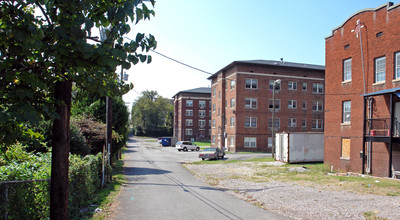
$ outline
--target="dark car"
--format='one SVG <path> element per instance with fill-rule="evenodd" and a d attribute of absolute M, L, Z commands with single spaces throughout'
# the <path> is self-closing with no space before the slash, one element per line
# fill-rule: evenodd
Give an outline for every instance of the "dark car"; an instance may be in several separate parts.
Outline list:
<path fill-rule="evenodd" d="M 199 158 L 202 158 L 202 160 L 209 159 L 216 159 L 224 158 L 225 154 L 225 152 L 218 148 L 206 148 L 200 153 L 199 154 Z"/>

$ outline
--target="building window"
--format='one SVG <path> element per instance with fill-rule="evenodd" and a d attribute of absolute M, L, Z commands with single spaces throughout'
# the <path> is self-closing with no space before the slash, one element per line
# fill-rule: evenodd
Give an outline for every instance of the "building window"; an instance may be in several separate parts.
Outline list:
<path fill-rule="evenodd" d="M 307 102 L 306 101 L 302 101 L 302 109 L 307 109 Z"/>
<path fill-rule="evenodd" d="M 351 73 L 352 63 L 352 59 L 350 58 L 343 61 L 343 81 L 351 81 L 351 76 L 352 78 Z"/>
<path fill-rule="evenodd" d="M 296 118 L 289 118 L 288 121 L 288 127 L 296 127 L 297 125 Z"/>
<path fill-rule="evenodd" d="M 209 127 L 211 127 L 211 120 L 209 120 Z"/>
<path fill-rule="evenodd" d="M 229 139 L 229 143 L 230 141 L 229 145 L 230 143 L 230 147 L 234 147 L 234 136 L 231 136 Z"/>
<path fill-rule="evenodd" d="M 236 84 L 235 80 L 231 80 L 230 84 L 230 88 L 231 90 L 235 89 Z"/>
<path fill-rule="evenodd" d="M 205 108 L 206 104 L 206 101 L 199 101 L 199 107 L 201 108 Z"/>
<path fill-rule="evenodd" d="M 221 100 L 221 91 L 219 91 L 218 94 L 218 99 Z"/>
<path fill-rule="evenodd" d="M 216 120 L 214 118 L 212 121 L 212 128 L 215 128 L 216 126 Z"/>
<path fill-rule="evenodd" d="M 313 119 L 312 122 L 312 129 L 322 129 L 323 124 L 323 120 L 321 119 Z"/>
<path fill-rule="evenodd" d="M 278 118 L 274 118 L 275 124 L 274 123 L 274 128 L 279 128 L 280 126 L 280 119 Z M 268 128 L 272 128 L 272 118 L 269 118 L 268 121 Z"/>
<path fill-rule="evenodd" d="M 222 109 L 218 108 L 218 116 L 221 116 L 221 110 Z"/>
<path fill-rule="evenodd" d="M 275 99 L 275 109 L 278 110 L 280 109 L 280 100 L 279 99 Z M 272 103 L 273 103 L 273 100 L 272 99 L 268 100 L 269 104 L 268 102 L 269 109 L 273 109 L 273 107 L 274 107 Z"/>
<path fill-rule="evenodd" d="M 230 117 L 230 127 L 234 127 L 235 122 L 235 118 L 234 117 Z"/>
<path fill-rule="evenodd" d="M 216 88 L 214 86 L 213 91 L 213 97 L 217 96 L 216 95 Z"/>
<path fill-rule="evenodd" d="M 342 122 L 345 123 L 350 123 L 351 121 L 351 101 L 344 101 L 343 104 L 343 118 Z"/>
<path fill-rule="evenodd" d="M 323 103 L 320 101 L 313 101 L 312 104 L 312 111 L 323 111 Z"/>
<path fill-rule="evenodd" d="M 350 148 L 351 150 L 350 145 L 351 147 L 350 142 L 350 138 L 342 138 L 341 154 L 341 158 L 346 159 L 350 159 Z"/>
<path fill-rule="evenodd" d="M 209 111 L 209 115 L 211 118 L 212 114 L 212 111 L 210 109 Z"/>
<path fill-rule="evenodd" d="M 216 138 L 214 134 L 211 139 L 212 139 L 212 143 L 215 144 L 216 142 Z"/>
<path fill-rule="evenodd" d="M 215 102 L 212 106 L 212 111 L 215 112 L 216 110 L 216 106 Z"/>
<path fill-rule="evenodd" d="M 186 110 L 186 116 L 193 116 L 193 110 Z"/>
<path fill-rule="evenodd" d="M 295 100 L 288 100 L 288 108 L 292 109 L 296 109 L 297 107 L 297 101 Z"/>
<path fill-rule="evenodd" d="M 235 106 L 235 98 L 231 98 L 230 101 L 230 108 L 234 108 Z"/>
<path fill-rule="evenodd" d="M 185 135 L 193 135 L 193 130 L 191 129 L 185 129 Z"/>
<path fill-rule="evenodd" d="M 253 98 L 245 98 L 245 108 L 251 108 L 256 109 L 257 107 L 257 99 Z"/>
<path fill-rule="evenodd" d="M 322 94 L 323 92 L 323 84 L 319 83 L 313 83 L 313 88 L 312 92 L 315 93 Z"/>
<path fill-rule="evenodd" d="M 275 81 L 276 80 L 269 80 L 269 89 L 270 91 L 273 90 L 273 85 Z M 276 84 L 275 89 L 276 90 L 280 90 L 281 82 L 280 82 Z"/>
<path fill-rule="evenodd" d="M 385 57 L 381 57 L 376 59 L 375 60 L 375 81 L 376 83 L 381 82 L 385 82 L 385 67 L 386 59 Z"/>
<path fill-rule="evenodd" d="M 399 79 L 400 77 L 400 52 L 398 52 L 397 54 L 396 52 L 395 59 L 395 73 L 396 79 Z"/>
<path fill-rule="evenodd" d="M 186 100 L 186 107 L 193 107 L 193 100 Z"/>
<path fill-rule="evenodd" d="M 302 127 L 305 128 L 306 126 L 306 119 L 302 119 Z"/>
<path fill-rule="evenodd" d="M 307 82 L 303 82 L 303 86 L 302 90 L 305 91 L 307 91 Z"/>
<path fill-rule="evenodd" d="M 246 117 L 245 120 L 245 127 L 248 128 L 256 128 L 257 126 L 257 118 L 255 117 Z"/>
<path fill-rule="evenodd" d="M 199 127 L 200 127 L 204 128 L 206 123 L 205 120 L 199 120 Z"/>
<path fill-rule="evenodd" d="M 289 81 L 288 84 L 288 89 L 291 90 L 297 90 L 297 82 L 295 82 Z"/>
<path fill-rule="evenodd" d="M 256 79 L 246 79 L 245 83 L 246 81 L 246 84 L 245 85 L 247 89 L 257 89 L 258 87 L 258 80 Z"/>
<path fill-rule="evenodd" d="M 256 138 L 254 137 L 245 137 L 244 140 L 244 147 L 252 148 L 256 148 L 257 144 L 256 143 Z"/>
<path fill-rule="evenodd" d="M 204 110 L 199 110 L 199 117 L 203 118 L 204 117 L 206 116 L 206 111 Z"/>
<path fill-rule="evenodd" d="M 186 119 L 186 126 L 193 126 L 193 120 L 191 119 Z"/>

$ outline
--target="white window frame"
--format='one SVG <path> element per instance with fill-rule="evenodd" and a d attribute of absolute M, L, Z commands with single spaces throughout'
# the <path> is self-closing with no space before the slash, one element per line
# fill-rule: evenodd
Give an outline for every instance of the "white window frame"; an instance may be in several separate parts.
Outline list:
<path fill-rule="evenodd" d="M 213 97 L 217 96 L 216 95 L 216 88 L 214 86 L 213 91 Z"/>
<path fill-rule="evenodd" d="M 235 98 L 231 98 L 230 101 L 230 108 L 234 108 L 235 106 Z"/>
<path fill-rule="evenodd" d="M 281 103 L 280 99 L 275 99 L 275 110 L 280 110 L 281 108 Z M 271 111 L 273 109 L 273 105 L 272 104 L 273 100 L 271 99 L 269 99 L 268 102 L 268 107 Z"/>
<path fill-rule="evenodd" d="M 307 109 L 307 101 L 302 101 L 302 109 Z"/>
<path fill-rule="evenodd" d="M 230 127 L 234 127 L 235 125 L 235 117 L 233 116 L 234 117 L 230 117 Z"/>
<path fill-rule="evenodd" d="M 247 148 L 256 148 L 257 146 L 257 138 L 255 137 L 244 137 L 244 147 Z"/>
<path fill-rule="evenodd" d="M 321 119 L 313 119 L 312 122 L 312 129 L 322 129 L 323 127 L 323 120 Z"/>
<path fill-rule="evenodd" d="M 186 107 L 193 107 L 193 100 L 186 100 Z"/>
<path fill-rule="evenodd" d="M 257 109 L 257 104 L 258 106 L 257 102 L 257 98 L 245 98 L 245 108 L 250 109 Z M 255 107 L 252 105 L 255 104 Z M 249 102 L 249 104 L 246 103 Z"/>
<path fill-rule="evenodd" d="M 307 127 L 307 120 L 306 119 L 302 119 L 302 126 L 303 128 Z"/>
<path fill-rule="evenodd" d="M 189 136 L 193 135 L 193 129 L 185 129 L 185 135 Z"/>
<path fill-rule="evenodd" d="M 202 118 L 204 118 L 206 115 L 206 110 L 199 110 L 198 114 L 199 112 L 199 117 Z"/>
<path fill-rule="evenodd" d="M 200 100 L 199 103 L 199 108 L 205 108 L 206 105 L 206 101 L 202 100 Z"/>
<path fill-rule="evenodd" d="M 269 80 L 269 90 L 272 91 L 273 89 L 273 84 L 274 84 L 276 80 Z M 275 87 L 275 91 L 280 91 L 281 89 L 281 82 L 280 82 L 278 83 L 277 83 Z"/>
<path fill-rule="evenodd" d="M 291 81 L 289 81 L 288 84 L 288 90 L 297 90 L 297 82 Z"/>
<path fill-rule="evenodd" d="M 214 118 L 212 121 L 212 128 L 215 128 L 216 126 L 216 120 Z"/>
<path fill-rule="evenodd" d="M 193 119 L 186 119 L 185 124 L 187 126 L 193 126 Z"/>
<path fill-rule="evenodd" d="M 206 125 L 206 121 L 204 120 L 199 120 L 198 124 L 199 122 L 199 127 L 204 128 Z"/>
<path fill-rule="evenodd" d="M 229 139 L 229 145 L 230 147 L 234 147 L 235 141 L 235 137 L 233 136 L 232 135 Z"/>
<path fill-rule="evenodd" d="M 230 90 L 234 90 L 236 86 L 236 81 L 235 80 L 231 80 L 230 85 Z"/>
<path fill-rule="evenodd" d="M 193 110 L 188 110 L 187 108 L 186 112 L 186 116 L 193 116 Z"/>
<path fill-rule="evenodd" d="M 216 104 L 214 104 L 216 103 L 212 104 L 212 112 L 215 112 L 216 110 Z"/>
<path fill-rule="evenodd" d="M 312 111 L 319 111 L 319 112 L 323 111 L 323 102 L 321 101 L 313 101 L 312 106 Z"/>
<path fill-rule="evenodd" d="M 274 128 L 280 128 L 280 118 L 274 118 L 275 121 Z M 269 118 L 268 121 L 268 128 L 272 128 L 272 118 Z"/>
<path fill-rule="evenodd" d="M 384 56 L 375 59 L 375 83 L 385 82 L 385 81 L 386 73 L 385 75 L 386 69 L 386 57 Z"/>
<path fill-rule="evenodd" d="M 323 94 L 323 84 L 321 83 L 313 83 L 312 87 L 313 85 L 312 93 L 321 94 Z"/>
<path fill-rule="evenodd" d="M 245 128 L 257 128 L 257 117 L 245 117 L 245 122 L 244 124 Z"/>
<path fill-rule="evenodd" d="M 288 108 L 291 109 L 297 109 L 297 100 L 288 100 Z"/>
<path fill-rule="evenodd" d="M 307 91 L 307 82 L 303 82 L 302 85 L 302 89 L 303 91 Z"/>
<path fill-rule="evenodd" d="M 346 82 L 351 81 L 352 79 L 352 58 L 348 58 L 348 59 L 343 60 L 343 81 Z"/>
<path fill-rule="evenodd" d="M 395 55 L 395 75 L 396 79 L 400 79 L 400 52 L 397 52 Z"/>
<path fill-rule="evenodd" d="M 258 89 L 258 80 L 256 79 L 250 78 L 246 78 L 245 81 L 245 88 L 248 89 Z M 249 85 L 248 83 L 249 81 Z"/>
<path fill-rule="evenodd" d="M 288 118 L 288 127 L 297 127 L 297 122 L 296 118 Z"/>
<path fill-rule="evenodd" d="M 342 123 L 348 124 L 351 123 L 351 101 L 349 100 L 345 101 L 343 101 L 342 108 Z"/>

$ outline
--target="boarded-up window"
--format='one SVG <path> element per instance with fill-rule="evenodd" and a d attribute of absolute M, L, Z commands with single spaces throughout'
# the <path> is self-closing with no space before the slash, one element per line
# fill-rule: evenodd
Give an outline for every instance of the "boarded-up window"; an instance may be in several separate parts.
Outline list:
<path fill-rule="evenodd" d="M 342 138 L 341 156 L 343 158 L 351 159 L 350 158 L 350 138 Z"/>

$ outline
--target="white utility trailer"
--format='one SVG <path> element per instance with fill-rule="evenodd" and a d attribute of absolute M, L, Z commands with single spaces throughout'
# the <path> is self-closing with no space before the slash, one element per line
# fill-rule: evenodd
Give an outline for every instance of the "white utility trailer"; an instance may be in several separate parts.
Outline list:
<path fill-rule="evenodd" d="M 275 142 L 276 148 L 275 159 L 283 162 L 292 163 L 315 162 L 324 162 L 324 133 L 317 132 L 305 132 L 287 133 L 283 133 L 279 133 L 275 135 Z"/>

